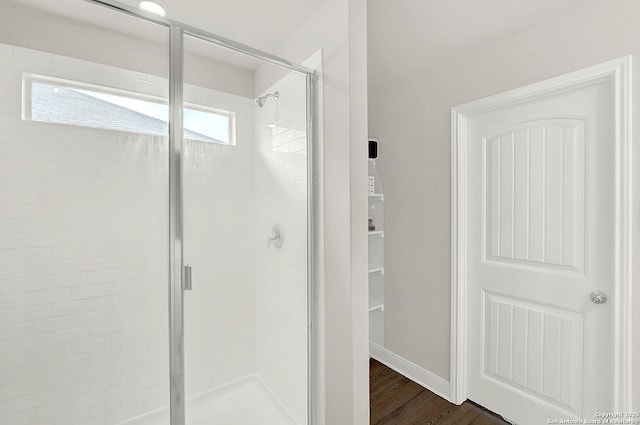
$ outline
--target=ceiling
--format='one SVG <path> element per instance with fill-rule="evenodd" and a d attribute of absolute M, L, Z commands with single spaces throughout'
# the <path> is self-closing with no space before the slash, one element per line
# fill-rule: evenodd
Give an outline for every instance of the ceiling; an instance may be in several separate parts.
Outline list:
<path fill-rule="evenodd" d="M 426 69 L 437 61 L 485 44 L 497 41 L 592 0 L 368 0 L 369 81 L 372 86 L 409 75 L 417 69 Z M 274 52 L 327 0 L 155 0 L 167 9 L 169 18 L 269 52 Z M 145 26 L 132 23 L 132 19 L 112 19 L 104 10 L 97 12 L 96 6 L 83 0 L 12 0 L 20 3 L 99 26 L 147 39 L 154 37 Z M 226 50 L 192 43 L 191 48 L 197 53 L 246 69 L 256 69 L 260 61 Z M 138 0 L 120 0 L 132 6 L 137 6 Z"/>
<path fill-rule="evenodd" d="M 289 37 L 323 4 L 325 0 L 157 0 L 161 4 L 166 5 L 169 18 L 265 51 L 273 51 Z M 123 0 L 122 2 L 138 7 L 138 0 Z"/>
<path fill-rule="evenodd" d="M 166 8 L 168 18 L 268 52 L 274 52 L 284 42 L 323 4 L 325 0 L 155 0 Z M 148 28 L 143 25 L 133 27 L 131 19 L 113 19 L 103 10 L 97 11 L 99 7 L 84 0 L 12 0 L 12 1 L 94 25 L 146 39 L 152 39 L 157 34 L 149 34 Z M 215 55 L 215 59 L 248 69 L 254 69 L 259 65 L 260 61 L 232 52 L 220 49 L 207 49 L 202 46 L 200 54 L 208 50 L 208 56 Z M 120 0 L 120 2 L 137 7 L 138 0 Z"/>
<path fill-rule="evenodd" d="M 369 84 L 378 85 L 410 74 L 421 69 L 427 69 L 439 60 L 461 53 L 469 49 L 499 40 L 543 22 L 551 17 L 594 0 L 368 0 Z"/>

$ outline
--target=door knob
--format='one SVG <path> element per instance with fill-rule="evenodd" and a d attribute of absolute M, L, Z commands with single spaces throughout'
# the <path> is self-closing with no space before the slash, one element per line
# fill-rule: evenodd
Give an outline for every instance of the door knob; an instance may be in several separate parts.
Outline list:
<path fill-rule="evenodd" d="M 607 299 L 607 295 L 604 293 L 600 291 L 592 291 L 590 295 L 591 301 L 595 304 L 601 304 L 606 303 Z"/>

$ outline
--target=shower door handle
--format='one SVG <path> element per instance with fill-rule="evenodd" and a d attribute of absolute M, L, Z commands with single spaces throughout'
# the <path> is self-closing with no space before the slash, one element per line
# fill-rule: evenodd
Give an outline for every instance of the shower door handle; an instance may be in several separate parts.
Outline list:
<path fill-rule="evenodd" d="M 183 268 L 183 288 L 181 288 L 185 291 L 191 291 L 192 289 L 192 267 L 189 265 L 184 265 Z"/>

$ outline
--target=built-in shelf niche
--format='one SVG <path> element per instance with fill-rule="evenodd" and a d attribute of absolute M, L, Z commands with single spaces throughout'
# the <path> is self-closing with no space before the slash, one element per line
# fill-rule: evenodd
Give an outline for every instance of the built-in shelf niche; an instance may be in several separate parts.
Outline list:
<path fill-rule="evenodd" d="M 369 230 L 369 302 L 370 334 L 370 341 L 380 346 L 384 346 L 384 313 L 385 315 L 384 292 L 385 285 L 384 277 L 384 196 L 375 160 L 369 160 L 369 176 L 372 176 L 374 181 L 373 192 L 368 194 L 368 199 L 369 217 L 373 222 L 375 228 Z"/>

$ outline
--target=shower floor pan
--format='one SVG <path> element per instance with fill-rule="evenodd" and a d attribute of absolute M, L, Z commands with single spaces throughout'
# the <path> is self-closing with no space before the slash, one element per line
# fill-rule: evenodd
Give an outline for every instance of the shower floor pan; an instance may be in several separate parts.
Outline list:
<path fill-rule="evenodd" d="M 271 393 L 260 378 L 256 376 L 247 376 L 231 383 L 193 397 L 187 401 L 186 424 L 191 425 L 299 425 L 275 396 Z M 117 425 L 169 425 L 169 409 L 162 409 L 122 422 Z"/>

